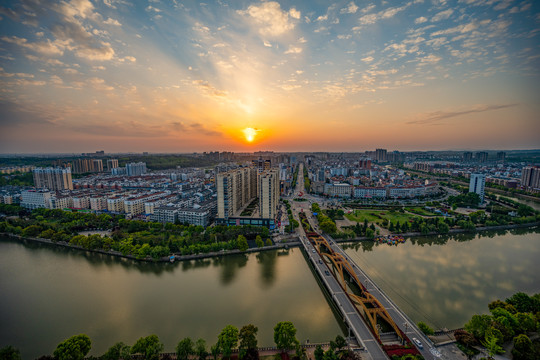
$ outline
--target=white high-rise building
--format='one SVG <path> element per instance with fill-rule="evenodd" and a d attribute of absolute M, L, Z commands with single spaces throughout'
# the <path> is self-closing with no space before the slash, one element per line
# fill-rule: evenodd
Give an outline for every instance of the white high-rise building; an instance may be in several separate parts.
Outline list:
<path fill-rule="evenodd" d="M 217 199 L 218 211 L 218 218 L 222 219 L 226 219 L 230 217 L 234 217 L 236 213 L 252 201 L 257 195 L 257 191 L 256 172 L 253 168 L 245 167 L 218 174 L 216 178 Z"/>
<path fill-rule="evenodd" d="M 482 203 L 484 202 L 485 186 L 485 182 L 486 178 L 485 174 L 471 174 L 470 179 L 469 192 L 473 192 L 478 194 L 480 196 L 481 202 Z"/>
<path fill-rule="evenodd" d="M 31 209 L 42 208 L 49 208 L 50 200 L 53 196 L 52 192 L 44 190 L 24 190 L 21 194 L 21 206 L 25 208 Z"/>
<path fill-rule="evenodd" d="M 132 163 L 126 164 L 126 172 L 128 176 L 138 176 L 146 173 L 147 169 L 146 167 L 146 163 L 142 162 L 137 162 L 139 163 Z"/>
<path fill-rule="evenodd" d="M 264 219 L 275 219 L 279 201 L 280 193 L 279 171 L 276 168 L 271 170 L 267 170 L 259 175 L 259 203 L 260 217 Z"/>

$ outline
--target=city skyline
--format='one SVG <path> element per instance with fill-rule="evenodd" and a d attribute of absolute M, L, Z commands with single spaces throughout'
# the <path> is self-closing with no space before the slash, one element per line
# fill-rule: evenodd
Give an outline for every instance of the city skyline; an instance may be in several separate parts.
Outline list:
<path fill-rule="evenodd" d="M 199 152 L 213 150 L 247 152 L 262 150 L 287 151 L 360 151 L 382 147 L 391 150 L 434 150 L 531 149 L 540 147 L 539 97 L 539 4 L 525 0 L 446 0 L 303 2 L 250 1 L 205 3 L 152 1 L 132 4 L 121 0 L 21 1 L 0 8 L 0 81 L 3 89 L 0 96 L 0 153 L 53 153 L 86 152 L 104 148 L 108 152 Z"/>

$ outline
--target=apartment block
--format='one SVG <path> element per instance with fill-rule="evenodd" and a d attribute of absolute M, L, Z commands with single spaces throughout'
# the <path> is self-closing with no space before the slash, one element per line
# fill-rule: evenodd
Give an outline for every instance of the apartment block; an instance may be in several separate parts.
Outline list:
<path fill-rule="evenodd" d="M 45 190 L 26 190 L 21 192 L 21 206 L 28 209 L 45 208 L 49 208 L 49 201 L 53 196 L 53 192 Z"/>
<path fill-rule="evenodd" d="M 484 192 L 486 179 L 486 175 L 484 174 L 470 174 L 470 179 L 469 192 L 473 192 L 478 194 L 480 196 L 481 202 L 482 204 L 484 201 Z"/>
<path fill-rule="evenodd" d="M 41 189 L 46 189 L 55 191 L 58 190 L 73 190 L 73 185 L 71 173 L 71 168 L 37 168 L 33 170 L 33 174 L 34 184 L 36 188 Z"/>
<path fill-rule="evenodd" d="M 255 169 L 248 167 L 244 168 L 241 168 L 218 174 L 216 178 L 217 197 L 218 207 L 218 218 L 226 219 L 233 216 L 244 207 L 250 203 L 256 197 L 257 191 L 257 179 Z"/>
<path fill-rule="evenodd" d="M 272 170 L 267 170 L 259 175 L 259 204 L 260 218 L 267 219 L 275 219 L 279 201 L 280 190 L 279 174 L 277 168 Z"/>

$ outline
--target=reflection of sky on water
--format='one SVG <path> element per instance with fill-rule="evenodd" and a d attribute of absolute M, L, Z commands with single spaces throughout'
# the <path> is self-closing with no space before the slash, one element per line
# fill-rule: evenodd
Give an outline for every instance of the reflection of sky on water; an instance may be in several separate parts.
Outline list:
<path fill-rule="evenodd" d="M 155 333 L 160 337 L 167 351 L 173 351 L 179 340 L 187 336 L 196 339 L 202 336 L 209 345 L 214 344 L 221 329 L 229 324 L 239 327 L 251 323 L 259 327 L 258 339 L 262 346 L 273 345 L 273 328 L 277 322 L 287 320 L 296 324 L 299 340 L 326 341 L 342 332 L 327 302 L 298 248 L 278 253 L 274 251 L 171 264 L 149 264 L 121 261 L 104 256 L 42 246 L 24 245 L 9 240 L 0 242 L 0 291 L 2 295 L 0 310 L 0 348 L 10 344 L 20 349 L 24 359 L 52 353 L 57 344 L 68 337 L 80 333 L 87 333 L 93 342 L 91 355 L 100 355 L 117 341 L 133 344 L 139 337 Z"/>
<path fill-rule="evenodd" d="M 426 321 L 436 327 L 459 328 L 475 313 L 486 313 L 488 303 L 496 299 L 504 299 L 516 292 L 521 291 L 531 294 L 540 292 L 540 274 L 536 260 L 540 258 L 540 230 L 528 231 L 521 230 L 504 233 L 485 233 L 480 236 L 468 234 L 451 237 L 432 237 L 412 239 L 398 246 L 378 245 L 373 246 L 372 251 L 364 251 L 362 246 L 355 246 L 346 251 L 399 306 L 415 321 Z"/>

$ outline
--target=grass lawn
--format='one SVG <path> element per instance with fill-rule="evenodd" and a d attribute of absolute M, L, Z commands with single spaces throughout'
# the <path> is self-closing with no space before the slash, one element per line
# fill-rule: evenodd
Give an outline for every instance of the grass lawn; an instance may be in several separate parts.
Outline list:
<path fill-rule="evenodd" d="M 363 223 L 366 218 L 369 222 L 382 223 L 383 219 L 387 219 L 392 222 L 396 223 L 398 221 L 401 223 L 411 220 L 420 217 L 410 214 L 398 212 L 391 212 L 388 210 L 379 210 L 365 209 L 363 210 L 354 210 L 352 213 L 344 215 L 351 221 L 356 222 Z M 377 217 L 380 216 L 381 218 Z"/>
<path fill-rule="evenodd" d="M 438 216 L 438 214 L 431 212 L 421 207 L 414 207 L 410 208 L 406 208 L 406 210 L 414 213 L 419 215 L 428 216 Z"/>

